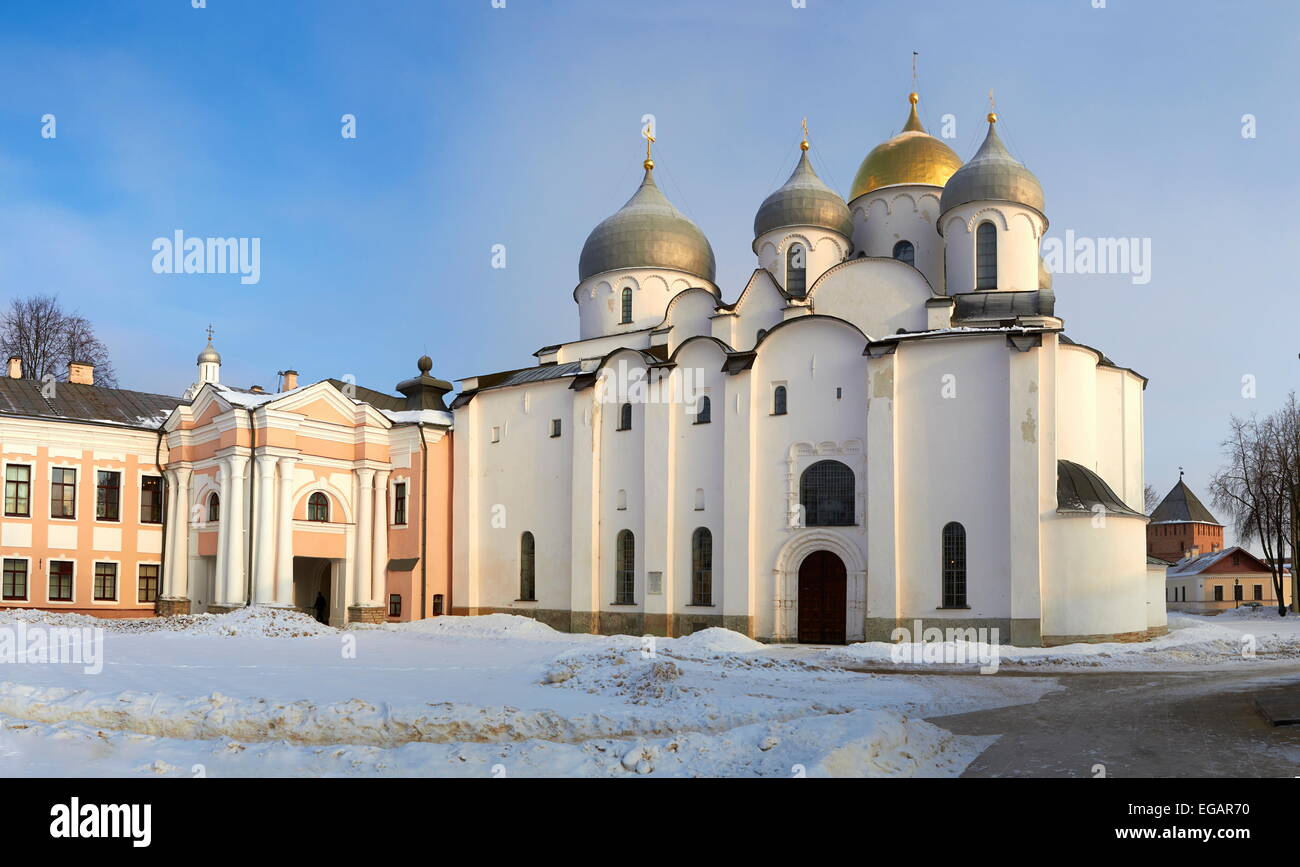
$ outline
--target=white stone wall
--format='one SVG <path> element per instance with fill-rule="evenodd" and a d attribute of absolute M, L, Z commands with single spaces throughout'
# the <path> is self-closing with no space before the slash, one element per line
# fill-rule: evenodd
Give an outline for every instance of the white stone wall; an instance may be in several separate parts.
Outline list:
<path fill-rule="evenodd" d="M 897 242 L 909 240 L 915 247 L 915 266 L 937 292 L 941 292 L 944 284 L 944 240 L 936 229 L 942 187 L 909 184 L 885 187 L 858 197 L 850 205 L 854 227 L 854 245 L 856 250 L 865 252 L 868 257 L 892 258 Z"/>

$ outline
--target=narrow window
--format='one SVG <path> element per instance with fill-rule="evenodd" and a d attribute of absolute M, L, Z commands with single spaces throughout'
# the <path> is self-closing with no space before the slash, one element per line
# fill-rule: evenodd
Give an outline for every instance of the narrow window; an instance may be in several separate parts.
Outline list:
<path fill-rule="evenodd" d="M 28 564 L 26 560 L 14 559 L 4 559 L 3 564 L 3 579 L 2 596 L 4 600 L 24 601 L 27 597 L 27 574 Z"/>
<path fill-rule="evenodd" d="M 437 616 L 443 615 L 444 611 L 444 594 L 434 594 L 432 605 L 432 615 Z"/>
<path fill-rule="evenodd" d="M 1254 600 L 1259 601 L 1263 601 L 1263 586 L 1259 584 L 1255 584 L 1253 588 L 1253 594 Z"/>
<path fill-rule="evenodd" d="M 315 492 L 309 496 L 307 507 L 307 520 L 315 522 L 328 522 L 329 518 L 329 502 L 327 496 L 321 492 Z"/>
<path fill-rule="evenodd" d="M 773 415 L 782 415 L 787 414 L 787 389 L 784 385 L 775 387 L 773 395 Z"/>
<path fill-rule="evenodd" d="M 394 514 L 393 523 L 396 525 L 405 525 L 407 522 L 407 484 L 404 482 L 394 484 Z"/>
<path fill-rule="evenodd" d="M 118 521 L 120 517 L 120 487 L 121 473 L 114 471 L 102 471 L 97 472 L 96 501 L 96 520 Z"/>
<path fill-rule="evenodd" d="M 966 534 L 963 525 L 953 521 L 944 527 L 942 533 L 942 555 L 943 561 L 942 592 L 944 608 L 958 608 L 967 606 L 966 579 Z"/>
<path fill-rule="evenodd" d="M 401 598 L 400 594 L 389 594 L 388 617 L 395 618 L 400 617 L 401 613 Z"/>
<path fill-rule="evenodd" d="M 630 430 L 632 427 L 632 407 L 631 403 L 625 403 L 621 405 L 619 419 L 618 430 Z"/>
<path fill-rule="evenodd" d="M 696 415 L 694 424 L 707 424 L 711 423 L 711 402 L 709 396 L 701 396 L 698 402 Z"/>
<path fill-rule="evenodd" d="M 207 510 L 207 522 L 217 522 L 220 518 L 220 498 L 218 493 L 214 492 L 208 497 Z"/>
<path fill-rule="evenodd" d="M 490 430 L 490 440 L 492 443 L 496 443 L 500 442 L 500 426 L 492 426 Z"/>
<path fill-rule="evenodd" d="M 995 226 L 990 222 L 984 222 L 977 227 L 976 248 L 976 289 L 997 289 L 997 239 Z"/>
<path fill-rule="evenodd" d="M 756 336 L 756 343 L 762 340 L 766 333 L 767 333 L 767 329 L 758 329 Z"/>
<path fill-rule="evenodd" d="M 627 530 L 621 530 L 617 536 L 616 551 L 616 584 L 615 603 L 620 604 L 633 604 L 635 583 L 635 544 L 633 532 Z"/>
<path fill-rule="evenodd" d="M 621 297 L 621 320 L 620 324 L 631 324 L 633 320 L 632 317 L 632 288 L 626 287 L 622 290 Z"/>
<path fill-rule="evenodd" d="M 117 597 L 117 563 L 96 563 L 94 578 L 94 600 L 99 601 L 115 601 Z"/>
<path fill-rule="evenodd" d="M 799 493 L 804 526 L 851 526 L 855 524 L 855 477 L 853 471 L 844 463 L 833 460 L 823 460 L 810 465 L 800 476 Z"/>
<path fill-rule="evenodd" d="M 161 477 L 155 476 L 143 476 L 141 482 L 140 519 L 141 523 L 157 524 L 162 523 L 163 505 L 163 481 Z"/>
<path fill-rule="evenodd" d="M 712 605 L 712 534 L 707 528 L 696 528 L 692 538 L 692 604 L 704 606 Z"/>
<path fill-rule="evenodd" d="M 69 561 L 49 561 L 49 602 L 69 602 L 73 600 L 73 563 Z"/>
<path fill-rule="evenodd" d="M 695 490 L 694 505 L 694 511 L 703 511 L 705 508 L 705 494 L 703 488 L 698 488 Z"/>
<path fill-rule="evenodd" d="M 801 297 L 806 294 L 806 255 L 804 245 L 795 243 L 791 245 L 787 252 L 787 275 L 786 290 L 791 296 Z"/>
<path fill-rule="evenodd" d="M 1222 585 L 1216 585 L 1214 588 L 1214 601 L 1219 602 L 1224 601 L 1224 590 Z"/>
<path fill-rule="evenodd" d="M 561 436 L 562 428 L 562 419 L 551 419 L 550 434 L 550 438 L 557 438 Z"/>
<path fill-rule="evenodd" d="M 148 602 L 156 602 L 157 598 L 159 574 L 159 567 L 155 564 L 140 564 L 138 570 L 137 601 L 141 603 Z"/>
<path fill-rule="evenodd" d="M 915 250 L 914 245 L 909 241 L 903 240 L 896 243 L 893 249 L 893 258 L 912 266 L 915 266 Z"/>
<path fill-rule="evenodd" d="M 75 518 L 76 494 L 76 469 L 54 468 L 52 472 L 51 489 L 51 518 Z"/>
<path fill-rule="evenodd" d="M 520 601 L 535 601 L 535 540 L 532 532 L 526 531 L 521 535 L 520 550 Z"/>
<path fill-rule="evenodd" d="M 616 510 L 626 510 L 627 507 L 626 502 L 626 489 L 619 489 L 616 494 Z"/>
<path fill-rule="evenodd" d="M 6 467 L 5 486 L 4 515 L 10 517 L 30 517 L 31 469 L 30 465 L 10 465 Z"/>

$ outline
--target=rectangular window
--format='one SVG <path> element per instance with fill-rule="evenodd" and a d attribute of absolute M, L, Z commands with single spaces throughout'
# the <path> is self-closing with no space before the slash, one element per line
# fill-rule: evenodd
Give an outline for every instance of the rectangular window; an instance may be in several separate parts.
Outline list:
<path fill-rule="evenodd" d="M 157 597 L 159 574 L 159 566 L 155 564 L 143 564 L 138 567 L 138 585 L 137 598 L 138 602 L 157 602 Z"/>
<path fill-rule="evenodd" d="M 76 518 L 76 469 L 54 468 L 52 472 L 51 487 L 51 508 L 50 517 L 55 518 Z"/>
<path fill-rule="evenodd" d="M 4 600 L 27 600 L 27 574 L 28 566 L 27 561 L 18 559 L 4 559 L 3 564 L 3 580 L 2 595 Z"/>
<path fill-rule="evenodd" d="M 443 594 L 436 594 L 433 596 L 432 607 L 432 614 L 435 616 L 442 616 L 444 609 L 444 598 Z"/>
<path fill-rule="evenodd" d="M 557 438 L 561 436 L 562 424 L 561 419 L 552 419 L 551 422 L 550 438 Z"/>
<path fill-rule="evenodd" d="M 388 617 L 399 617 L 401 614 L 401 596 L 398 594 L 390 594 L 388 608 Z"/>
<path fill-rule="evenodd" d="M 49 561 L 49 588 L 48 597 L 50 602 L 70 602 L 73 598 L 73 563 L 69 561 Z"/>
<path fill-rule="evenodd" d="M 5 488 L 4 515 L 11 517 L 30 517 L 31 467 L 27 465 L 10 465 L 6 467 L 5 480 Z"/>
<path fill-rule="evenodd" d="M 141 523 L 154 524 L 162 523 L 163 507 L 163 481 L 161 477 L 155 476 L 143 476 L 141 483 L 140 516 Z"/>
<path fill-rule="evenodd" d="M 117 597 L 117 565 L 113 563 L 95 563 L 94 598 L 97 601 L 115 601 Z"/>
<path fill-rule="evenodd" d="M 492 426 L 490 429 L 490 441 L 497 444 L 500 440 L 500 426 Z"/>
<path fill-rule="evenodd" d="M 120 517 L 120 489 L 121 473 L 116 471 L 102 471 L 97 472 L 96 499 L 96 520 L 118 521 Z"/>
<path fill-rule="evenodd" d="M 1214 601 L 1219 602 L 1224 601 L 1224 589 L 1222 585 L 1218 585 L 1214 587 Z"/>
<path fill-rule="evenodd" d="M 1258 601 L 1262 601 L 1264 597 L 1263 594 L 1263 585 L 1257 584 L 1253 588 L 1254 600 Z"/>
<path fill-rule="evenodd" d="M 397 525 L 405 525 L 407 522 L 407 486 L 404 482 L 394 484 L 394 502 L 393 523 Z"/>

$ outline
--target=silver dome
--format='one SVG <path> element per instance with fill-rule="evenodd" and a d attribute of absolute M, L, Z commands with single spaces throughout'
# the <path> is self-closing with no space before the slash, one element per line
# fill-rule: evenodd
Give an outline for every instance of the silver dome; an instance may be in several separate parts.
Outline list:
<path fill-rule="evenodd" d="M 202 352 L 197 356 L 197 363 L 201 364 L 206 363 L 212 363 L 221 364 L 221 357 L 210 341 Z"/>
<path fill-rule="evenodd" d="M 712 282 L 715 278 L 715 258 L 710 244 L 699 228 L 672 205 L 654 183 L 653 168 L 648 168 L 641 186 L 622 208 L 599 224 L 589 235 L 582 250 L 579 266 L 580 282 L 600 273 L 631 267 L 658 267 L 684 271 Z"/>
<path fill-rule="evenodd" d="M 853 226 L 849 210 L 843 199 L 821 181 L 811 166 L 805 150 L 794 171 L 785 184 L 766 198 L 758 210 L 754 222 L 754 233 L 756 238 L 774 229 L 798 226 L 818 227 L 837 232 L 846 238 L 851 238 Z"/>
<path fill-rule="evenodd" d="M 1005 201 L 1025 205 L 1044 214 L 1044 198 L 1041 185 L 1036 177 L 1009 153 L 997 134 L 995 120 L 990 122 L 988 134 L 976 155 L 951 176 L 943 188 L 940 211 L 944 212 L 967 203 L 985 201 Z"/>

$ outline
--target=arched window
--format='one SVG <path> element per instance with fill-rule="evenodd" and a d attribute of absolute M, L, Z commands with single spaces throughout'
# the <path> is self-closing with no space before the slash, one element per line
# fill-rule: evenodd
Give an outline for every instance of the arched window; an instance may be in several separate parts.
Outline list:
<path fill-rule="evenodd" d="M 632 302 L 633 296 L 631 287 L 626 287 L 622 290 L 621 299 L 621 324 L 628 324 L 632 323 Z"/>
<path fill-rule="evenodd" d="M 520 600 L 529 601 L 535 600 L 535 539 L 531 532 L 526 531 L 521 535 L 520 548 Z"/>
<path fill-rule="evenodd" d="M 896 243 L 893 249 L 893 258 L 909 265 L 915 266 L 915 248 L 911 241 L 903 240 Z"/>
<path fill-rule="evenodd" d="M 695 420 L 694 424 L 707 424 L 711 423 L 711 402 L 709 396 L 701 396 L 698 402 Z"/>
<path fill-rule="evenodd" d="M 635 578 L 635 544 L 633 532 L 627 530 L 621 530 L 617 536 L 615 564 L 616 568 L 616 582 L 615 603 L 620 604 L 633 604 L 634 600 Z"/>
<path fill-rule="evenodd" d="M 218 493 L 213 492 L 209 497 L 207 501 L 207 522 L 217 522 L 220 518 L 220 498 Z"/>
<path fill-rule="evenodd" d="M 631 403 L 625 403 L 621 405 L 618 425 L 617 430 L 630 430 L 632 427 L 632 407 Z"/>
<path fill-rule="evenodd" d="M 966 580 L 966 531 L 961 523 L 951 522 L 944 527 L 942 533 L 942 606 L 946 608 L 963 608 L 967 606 Z"/>
<path fill-rule="evenodd" d="M 810 465 L 802 474 L 799 488 L 800 502 L 804 515 L 804 526 L 850 526 L 855 524 L 855 479 L 853 471 L 846 464 L 833 460 L 823 460 Z"/>
<path fill-rule="evenodd" d="M 782 385 L 775 388 L 773 394 L 773 415 L 783 415 L 787 413 L 787 391 L 786 386 Z"/>
<path fill-rule="evenodd" d="M 323 493 L 318 491 L 309 496 L 307 504 L 307 520 L 317 522 L 329 522 L 329 504 L 328 497 Z"/>
<path fill-rule="evenodd" d="M 804 245 L 796 243 L 789 246 L 787 253 L 787 260 L 786 291 L 791 295 L 800 297 L 806 295 L 806 251 Z"/>
<path fill-rule="evenodd" d="M 976 289 L 997 289 L 997 243 L 996 228 L 992 222 L 982 222 L 977 229 L 976 242 Z"/>
<path fill-rule="evenodd" d="M 711 531 L 701 527 L 694 531 L 692 539 L 692 604 L 704 606 L 712 605 L 712 575 L 713 555 Z"/>
<path fill-rule="evenodd" d="M 766 333 L 767 333 L 767 329 L 758 329 L 756 336 L 756 343 L 762 340 Z"/>

